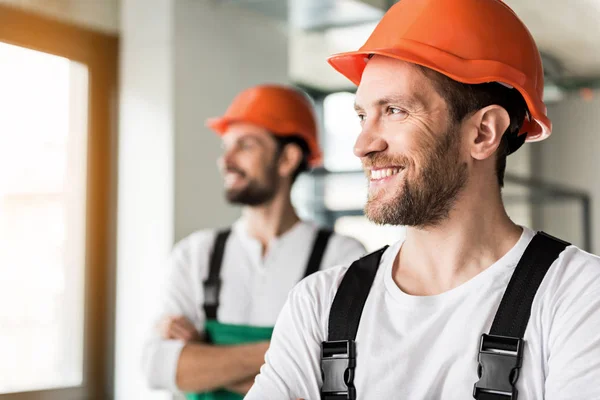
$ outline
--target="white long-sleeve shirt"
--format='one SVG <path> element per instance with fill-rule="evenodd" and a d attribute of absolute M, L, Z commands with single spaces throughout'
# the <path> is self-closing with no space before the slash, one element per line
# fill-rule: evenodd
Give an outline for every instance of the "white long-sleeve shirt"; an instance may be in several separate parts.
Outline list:
<path fill-rule="evenodd" d="M 518 262 L 534 235 L 533 231 L 525 228 L 520 240 L 509 252 L 494 264 L 467 282 L 447 292 L 433 296 L 413 296 L 405 293 L 394 283 L 391 268 L 402 243 L 398 243 L 385 251 L 363 311 L 356 339 L 356 367 L 354 380 L 358 399 L 364 400 L 381 399 L 448 400 L 472 398 L 473 385 L 477 380 L 478 353 L 481 333 L 488 333 L 508 282 Z M 535 296 L 525 336 L 524 358 L 517 385 L 519 400 L 555 400 L 600 399 L 600 259 L 570 245 L 550 267 Z M 338 287 L 348 267 L 346 265 L 314 274 L 303 281 L 292 291 L 279 317 L 266 358 L 266 362 L 246 400 L 320 399 L 319 392 L 322 381 L 320 367 L 321 342 L 327 340 L 329 312 Z"/>
<path fill-rule="evenodd" d="M 239 220 L 233 226 L 225 248 L 221 271 L 222 286 L 219 298 L 218 320 L 224 323 L 258 326 L 273 326 L 289 292 L 303 277 L 318 229 L 317 225 L 306 222 L 299 222 L 291 229 L 270 243 L 266 254 L 262 256 L 262 244 L 249 235 L 244 220 Z M 209 258 L 217 232 L 213 230 L 203 230 L 190 235 L 175 246 L 169 261 L 164 282 L 161 305 L 156 318 L 157 322 L 170 315 L 183 315 L 191 321 L 199 332 L 203 332 L 205 322 L 203 284 L 208 275 Z M 151 332 L 144 349 L 143 370 L 151 387 L 176 391 L 175 377 L 178 359 L 184 344 L 180 341 L 162 339 L 156 330 Z M 365 253 L 364 246 L 354 239 L 333 233 L 330 238 L 320 268 L 325 268 L 353 261 Z"/>

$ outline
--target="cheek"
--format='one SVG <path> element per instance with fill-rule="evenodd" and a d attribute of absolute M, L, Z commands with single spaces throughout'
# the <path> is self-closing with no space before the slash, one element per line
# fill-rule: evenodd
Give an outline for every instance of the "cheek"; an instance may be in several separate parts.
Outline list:
<path fill-rule="evenodd" d="M 419 160 L 426 155 L 431 145 L 425 139 L 424 134 L 413 126 L 405 125 L 404 126 L 389 130 L 386 134 L 386 141 L 388 144 L 388 150 L 391 157 L 396 159 L 409 166 L 414 166 L 417 160 Z"/>
<path fill-rule="evenodd" d="M 257 178 L 263 179 L 273 163 L 272 156 L 263 152 L 257 152 L 259 151 L 245 155 L 243 162 L 243 168 L 247 170 L 249 176 Z"/>
<path fill-rule="evenodd" d="M 248 155 L 241 152 L 231 156 L 227 160 L 227 165 L 235 169 L 239 169 L 247 176 L 252 176 L 253 174 L 252 160 Z"/>

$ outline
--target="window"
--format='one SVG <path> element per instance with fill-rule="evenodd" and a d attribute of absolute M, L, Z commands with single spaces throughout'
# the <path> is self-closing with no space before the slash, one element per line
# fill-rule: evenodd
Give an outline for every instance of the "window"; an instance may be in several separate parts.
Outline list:
<path fill-rule="evenodd" d="M 354 109 L 355 94 L 347 92 L 338 92 L 327 95 L 323 101 L 324 138 L 323 142 L 324 152 L 324 166 L 328 171 L 334 171 L 361 170 L 361 164 L 359 159 L 353 155 L 353 150 L 354 144 L 361 130 L 359 120 Z"/>
<path fill-rule="evenodd" d="M 114 36 L 93 32 L 3 5 L 0 5 L 0 116 L 0 400 L 53 400 L 95 398 L 111 398 L 112 367 L 111 363 L 113 327 L 110 321 L 112 277 L 110 269 L 114 262 L 114 209 L 116 197 L 111 168 L 115 131 L 118 40 Z"/>
<path fill-rule="evenodd" d="M 0 339 L 0 393 L 18 392 L 81 385 L 83 378 L 85 235 L 85 221 L 87 122 L 87 67 L 68 59 L 11 45 L 0 43 L 0 109 L 2 113 L 0 120 Z"/>

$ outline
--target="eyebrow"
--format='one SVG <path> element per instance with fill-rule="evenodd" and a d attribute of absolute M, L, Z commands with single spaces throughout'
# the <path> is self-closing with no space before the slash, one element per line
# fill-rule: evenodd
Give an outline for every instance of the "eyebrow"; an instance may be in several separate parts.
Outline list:
<path fill-rule="evenodd" d="M 239 137 L 237 141 L 257 141 L 258 143 L 259 139 L 258 137 L 249 134 L 246 134 L 246 135 Z"/>
<path fill-rule="evenodd" d="M 371 103 L 375 106 L 380 107 L 387 105 L 394 104 L 401 105 L 405 105 L 409 108 L 422 108 L 424 105 L 422 101 L 415 97 L 409 97 L 401 95 L 396 95 L 392 96 L 386 96 L 381 98 Z M 361 111 L 365 109 L 359 104 L 355 102 L 354 107 L 355 111 Z"/>
<path fill-rule="evenodd" d="M 236 141 L 239 145 L 239 143 L 254 143 L 264 147 L 265 146 L 265 142 L 260 138 L 253 135 L 246 135 L 241 137 Z"/>
<path fill-rule="evenodd" d="M 263 142 L 257 137 L 250 135 L 246 135 L 234 139 L 228 142 L 225 140 L 222 141 L 222 146 L 227 146 L 227 144 L 232 145 L 238 145 L 245 142 L 254 142 L 260 145 L 263 145 Z"/>

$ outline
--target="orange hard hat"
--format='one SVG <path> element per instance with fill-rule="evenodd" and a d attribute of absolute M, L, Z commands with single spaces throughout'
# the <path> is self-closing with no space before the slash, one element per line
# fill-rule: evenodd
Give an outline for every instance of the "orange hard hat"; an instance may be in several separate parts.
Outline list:
<path fill-rule="evenodd" d="M 320 163 L 322 157 L 317 138 L 317 123 L 313 107 L 307 95 L 297 89 L 280 85 L 260 85 L 245 90 L 236 96 L 223 116 L 216 118 L 211 118 L 206 121 L 207 126 L 212 129 L 220 135 L 224 134 L 231 123 L 238 122 L 245 122 L 254 124 L 266 129 L 276 136 L 298 136 L 305 140 L 310 152 L 308 159 L 309 165 L 314 166 Z"/>
<path fill-rule="evenodd" d="M 357 51 L 333 55 L 328 60 L 331 65 L 355 84 L 359 85 L 369 55 L 381 55 L 424 66 L 443 74 L 454 80 L 468 84 L 497 82 L 516 89 L 521 93 L 527 104 L 529 113 L 519 134 L 527 134 L 526 141 L 535 141 L 544 139 L 550 135 L 552 128 L 543 99 L 544 74 L 540 55 L 534 40 L 525 25 L 509 7 L 500 0 L 401 0 L 386 13 L 364 45 Z"/>

